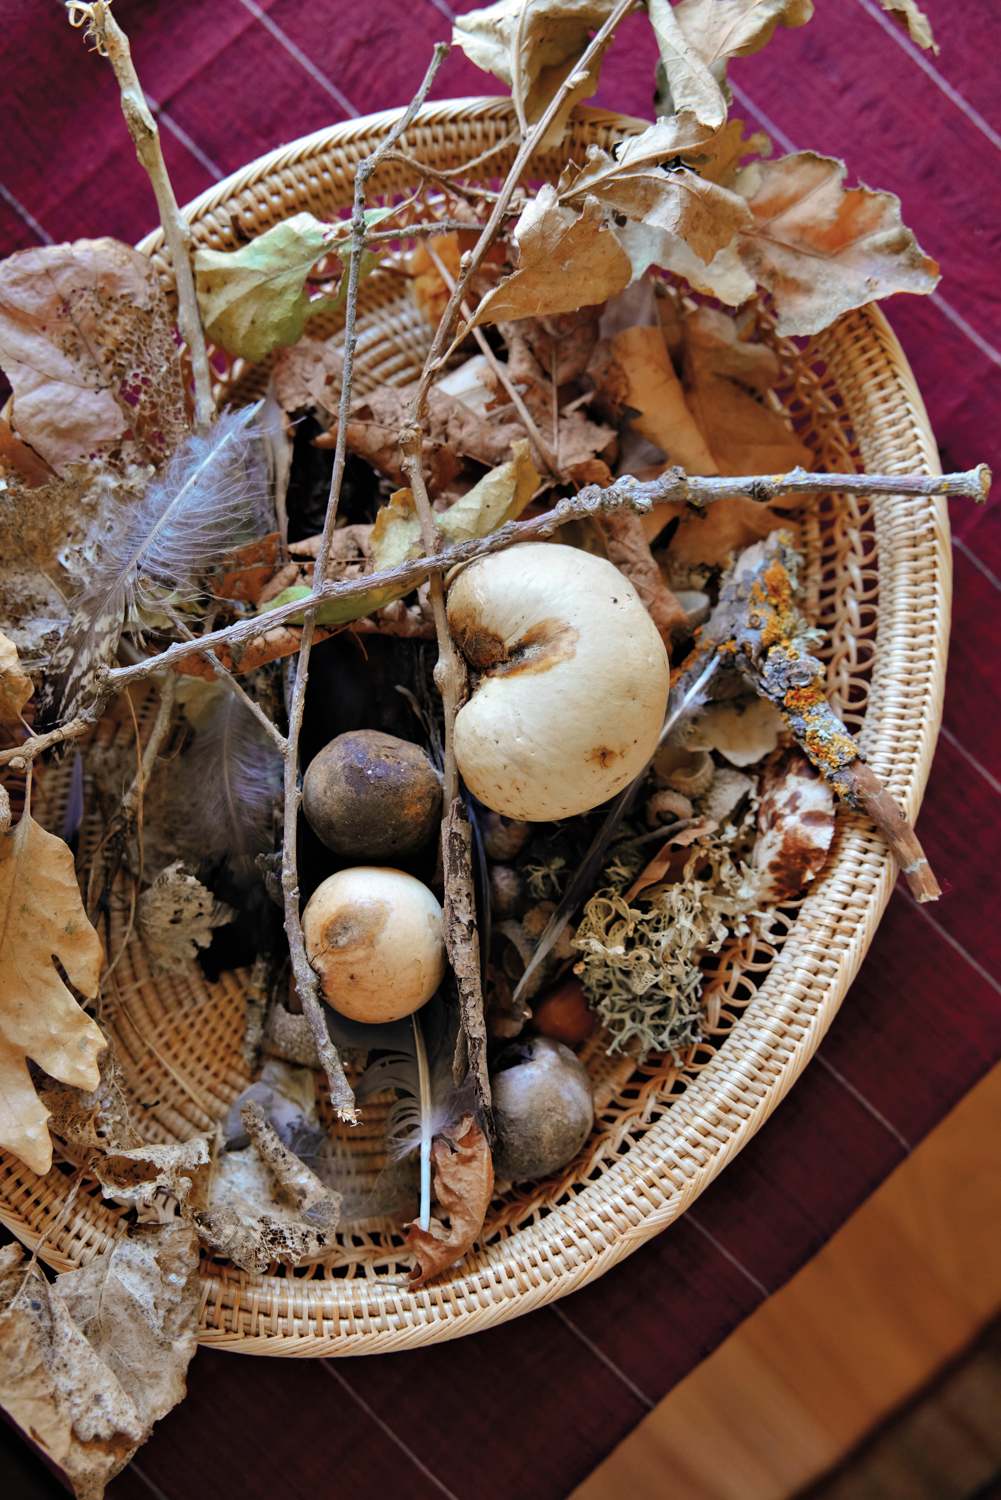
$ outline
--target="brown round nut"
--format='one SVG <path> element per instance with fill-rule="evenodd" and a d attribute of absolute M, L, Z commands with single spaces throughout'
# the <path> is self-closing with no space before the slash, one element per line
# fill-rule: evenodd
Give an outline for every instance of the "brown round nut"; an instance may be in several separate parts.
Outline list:
<path fill-rule="evenodd" d="M 441 783 L 423 748 L 378 730 L 363 729 L 342 734 L 330 742 L 310 763 L 303 782 L 303 809 L 307 820 L 322 842 L 336 854 L 373 863 L 404 857 L 420 851 L 435 830 L 441 815 Z"/>
<path fill-rule="evenodd" d="M 593 1126 L 592 1084 L 585 1068 L 570 1049 L 546 1035 L 520 1040 L 498 1059 L 499 1067 L 491 1079 L 492 1101 L 497 1143 L 493 1153 L 496 1175 L 516 1181 L 544 1177 L 566 1165 L 582 1147 Z M 503 1066 L 509 1059 L 514 1066 Z"/>

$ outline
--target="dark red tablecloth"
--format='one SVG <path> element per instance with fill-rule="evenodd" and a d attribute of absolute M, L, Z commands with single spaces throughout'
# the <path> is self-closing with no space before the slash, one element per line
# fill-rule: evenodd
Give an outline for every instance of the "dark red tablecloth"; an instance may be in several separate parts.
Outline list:
<path fill-rule="evenodd" d="M 1001 696 L 995 655 L 1001 606 L 1001 480 L 988 508 L 954 505 L 955 603 L 945 725 L 918 830 L 946 891 L 938 906 L 919 909 L 898 889 L 859 976 L 815 1062 L 771 1121 L 681 1221 L 590 1287 L 553 1307 L 472 1338 L 411 1353 L 335 1362 L 249 1359 L 203 1349 L 191 1365 L 188 1400 L 166 1419 L 109 1493 L 119 1498 L 351 1495 L 356 1500 L 449 1495 L 460 1500 L 560 1500 L 682 1376 L 815 1251 L 1001 1054 L 1001 932 L 994 918 L 1001 829 Z M 815 20 L 732 66 L 736 112 L 771 133 L 777 152 L 805 146 L 846 158 L 851 178 L 900 194 L 906 221 L 945 273 L 934 298 L 897 297 L 884 305 L 917 375 L 948 470 L 988 460 L 1001 475 L 1001 283 L 997 254 L 1001 216 L 1001 8 L 992 0 L 924 0 L 942 50 L 938 57 L 917 53 L 871 0 L 818 0 Z M 448 0 L 271 0 L 116 0 L 143 81 L 159 110 L 166 157 L 182 202 L 264 151 L 338 119 L 408 102 L 424 71 L 433 41 L 449 36 Z M 135 242 L 157 219 L 151 194 L 125 133 L 111 72 L 67 25 L 56 0 L 1 0 L 0 253 L 44 241 L 110 234 Z M 654 50 L 645 18 L 631 17 L 606 63 L 597 104 L 650 116 Z M 454 52 L 438 74 L 437 97 L 497 92 L 497 85 Z"/>

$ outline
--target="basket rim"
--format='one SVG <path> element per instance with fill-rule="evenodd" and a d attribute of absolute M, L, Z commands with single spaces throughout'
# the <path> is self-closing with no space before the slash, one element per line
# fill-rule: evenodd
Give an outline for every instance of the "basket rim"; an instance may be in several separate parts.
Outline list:
<path fill-rule="evenodd" d="M 816 1052 L 860 965 L 896 881 L 895 862 L 865 818 L 839 811 L 839 852 L 815 883 L 779 957 L 724 1047 L 623 1158 L 530 1230 L 532 1243 L 519 1246 L 522 1229 L 505 1241 L 503 1270 L 475 1252 L 448 1278 L 415 1292 L 360 1277 L 322 1282 L 251 1277 L 245 1300 L 271 1280 L 286 1297 L 289 1334 L 201 1330 L 198 1341 L 237 1352 L 312 1357 L 387 1352 L 469 1334 L 530 1311 L 594 1280 L 680 1216 L 773 1113 Z M 897 695 L 877 644 L 863 749 L 913 822 L 926 785 L 942 714 L 952 575 L 946 500 L 887 497 L 875 511 L 881 601 L 876 643 L 907 618 L 916 589 L 890 587 L 884 572 L 917 534 L 929 547 L 931 577 L 921 583 L 922 607 L 932 610 L 931 685 L 924 694 L 916 745 L 897 752 L 891 742 L 894 722 L 907 713 L 907 691 Z M 833 354 L 852 335 L 865 343 L 889 423 L 906 434 L 919 457 L 907 466 L 942 472 L 926 410 L 902 349 L 888 322 L 875 304 L 847 313 L 817 338 Z M 346 148 L 386 131 L 404 112 L 394 109 L 335 124 L 267 153 L 198 196 L 181 211 L 192 225 L 238 194 L 325 151 Z M 433 102 L 422 106 L 412 128 L 509 117 L 514 113 L 509 97 L 485 96 Z M 630 134 L 648 127 L 649 121 L 578 105 L 571 118 L 579 124 Z M 820 963 L 816 958 L 817 928 L 833 930 L 832 910 L 849 908 L 856 914 L 850 940 L 828 946 Z M 759 1091 L 749 1104 L 724 1077 L 738 1055 Z M 809 991 L 820 998 L 814 1018 L 805 1027 L 784 996 Z M 0 1204 L 0 1221 L 31 1246 L 39 1237 L 6 1202 Z M 152 257 L 162 250 L 162 229 L 147 235 L 136 248 Z M 221 1293 L 221 1278 L 203 1273 L 202 1304 Z M 330 1317 L 347 1323 L 347 1332 L 309 1332 Z M 876 399 L 863 381 L 860 399 Z M 41 1257 L 62 1270 L 58 1254 Z M 765 1047 L 781 1043 L 782 1060 Z"/>

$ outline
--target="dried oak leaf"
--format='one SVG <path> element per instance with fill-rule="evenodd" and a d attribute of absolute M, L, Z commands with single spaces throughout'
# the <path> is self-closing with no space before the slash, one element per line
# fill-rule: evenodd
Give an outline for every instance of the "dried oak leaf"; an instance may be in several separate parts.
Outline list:
<path fill-rule="evenodd" d="M 154 1425 L 186 1395 L 185 1372 L 196 1347 L 199 1300 L 197 1236 L 190 1225 L 177 1221 L 161 1226 L 136 1226 L 85 1267 L 59 1275 L 51 1285 L 36 1266 L 22 1266 L 23 1248 L 13 1244 L 0 1253 L 0 1404 L 15 1422 L 69 1478 L 78 1500 L 101 1500 L 106 1484 L 129 1462 Z"/>
<path fill-rule="evenodd" d="M 842 185 L 848 168 L 840 160 L 802 151 L 772 162 L 754 162 L 739 175 L 738 184 L 754 217 L 754 226 L 742 232 L 738 240 L 740 259 L 752 277 L 772 293 L 778 315 L 777 332 L 784 336 L 813 334 L 827 327 L 842 313 L 900 291 L 930 295 L 939 279 L 938 265 L 921 250 L 912 232 L 901 223 L 899 198 L 861 186 L 847 191 Z"/>
<path fill-rule="evenodd" d="M 915 0 L 880 0 L 883 9 L 889 13 L 900 27 L 908 34 L 912 41 L 924 49 L 932 49 L 936 55 L 940 49 L 934 40 L 929 20 L 925 13 L 916 5 Z"/>
<path fill-rule="evenodd" d="M 633 274 L 629 258 L 605 223 L 598 199 L 586 196 L 580 214 L 559 205 L 556 187 L 543 183 L 536 198 L 528 203 L 515 226 L 514 236 L 519 248 L 519 267 L 482 298 L 471 326 L 543 315 L 553 316 L 603 302 L 628 286 Z"/>
<path fill-rule="evenodd" d="M 104 955 L 101 943 L 85 912 L 76 880 L 73 857 L 65 843 L 36 824 L 27 809 L 12 830 L 6 793 L 0 797 L 0 1143 L 41 1176 L 49 1171 L 53 1146 L 46 1125 L 48 1112 L 37 1097 L 26 1064 L 27 1055 L 57 1080 L 92 1091 L 101 1084 L 97 1056 L 107 1043 L 96 1022 L 81 1009 L 58 974 L 53 959 L 58 959 L 70 982 L 88 998 L 95 996 Z"/>
<path fill-rule="evenodd" d="M 99 456 L 157 462 L 176 448 L 187 431 L 177 346 L 156 273 L 146 256 L 110 238 L 34 248 L 14 254 L 0 265 L 0 362 L 14 390 L 14 424 L 18 434 L 61 475 L 73 463 Z"/>
<path fill-rule="evenodd" d="M 724 93 L 726 61 L 730 56 L 748 56 L 766 46 L 776 26 L 799 27 L 813 16 L 812 0 L 684 0 L 672 7 L 670 0 L 649 0 L 648 13 L 657 38 L 673 112 L 691 108 L 706 126 L 721 126 L 726 119 L 727 99 Z"/>
<path fill-rule="evenodd" d="M 177 860 L 165 868 L 138 900 L 136 912 L 136 924 L 154 972 L 185 975 L 197 956 L 197 949 L 209 947 L 214 928 L 232 921 L 236 914 L 233 908 L 218 901 L 206 887 Z"/>
<path fill-rule="evenodd" d="M 616 0 L 500 0 L 493 5 L 455 18 L 453 44 L 459 46 L 476 66 L 513 85 L 512 65 L 519 26 L 523 29 L 518 65 L 524 82 L 525 110 L 529 125 L 537 122 L 565 79 L 577 69 L 578 62 L 590 43 L 592 33 L 600 29 L 615 8 Z M 580 83 L 573 88 L 544 137 L 538 143 L 539 149 L 551 149 L 562 140 L 572 106 L 594 95 L 598 86 L 601 52 L 591 62 Z"/>
<path fill-rule="evenodd" d="M 34 690 L 31 680 L 21 668 L 16 647 L 4 634 L 0 633 L 0 729 L 15 730 L 20 728 L 22 721 L 22 709 Z"/>
<path fill-rule="evenodd" d="M 830 784 L 821 777 L 798 748 L 781 751 L 767 764 L 761 783 L 762 797 L 758 814 L 758 833 L 751 859 L 755 902 L 760 906 L 770 906 L 799 897 L 804 885 L 813 880 L 824 865 L 833 837 L 835 823 L 834 794 Z"/>
<path fill-rule="evenodd" d="M 410 1288 L 415 1290 L 455 1263 L 471 1248 L 482 1228 L 493 1189 L 494 1171 L 488 1142 L 471 1114 L 463 1114 L 453 1140 L 438 1135 L 432 1144 L 431 1155 L 435 1170 L 434 1189 L 439 1204 L 449 1218 L 449 1228 L 433 1218 L 429 1232 L 414 1224 L 409 1225 L 407 1242 L 416 1262 L 409 1281 Z"/>

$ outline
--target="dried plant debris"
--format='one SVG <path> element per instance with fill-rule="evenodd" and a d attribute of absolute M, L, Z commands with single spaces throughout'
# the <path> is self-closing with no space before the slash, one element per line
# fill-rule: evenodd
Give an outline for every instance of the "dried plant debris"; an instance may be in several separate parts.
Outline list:
<path fill-rule="evenodd" d="M 106 1154 L 92 1158 L 90 1166 L 101 1185 L 104 1196 L 141 1207 L 152 1207 L 157 1200 L 171 1199 L 188 1212 L 204 1207 L 211 1173 L 211 1156 L 204 1137 L 197 1136 L 186 1142 L 170 1144 L 145 1143 L 135 1148 L 123 1150 L 107 1150 Z"/>
<path fill-rule="evenodd" d="M 762 906 L 772 906 L 798 897 L 803 887 L 814 879 L 824 865 L 835 827 L 834 797 L 830 785 L 820 777 L 805 755 L 796 748 L 781 752 L 767 763 L 762 777 L 757 839 L 751 856 L 756 902 Z"/>
<path fill-rule="evenodd" d="M 162 1226 L 136 1226 L 83 1268 L 61 1274 L 50 1285 L 34 1262 L 24 1265 L 22 1248 L 14 1243 L 0 1252 L 0 1404 L 36 1445 L 67 1475 L 79 1500 L 100 1500 L 107 1483 L 129 1462 L 157 1422 L 185 1396 L 185 1372 L 196 1347 L 199 1298 L 197 1235 L 191 1225 L 178 1221 Z"/>
<path fill-rule="evenodd" d="M 217 900 L 180 861 L 175 861 L 162 871 L 151 886 L 142 893 L 137 906 L 136 923 L 155 972 L 185 975 L 199 948 L 209 947 L 214 929 L 232 920 L 235 915 L 233 908 Z"/>
<path fill-rule="evenodd" d="M 133 1124 L 121 1068 L 112 1041 L 106 1037 L 107 1045 L 99 1057 L 100 1079 L 97 1089 L 87 1091 L 53 1080 L 47 1086 L 38 1090 L 39 1103 L 49 1112 L 48 1127 L 73 1157 L 89 1156 L 95 1147 L 105 1152 L 127 1151 L 138 1146 L 141 1139 Z"/>
<path fill-rule="evenodd" d="M 294 1266 L 321 1258 L 330 1248 L 341 1213 L 341 1195 L 329 1189 L 281 1140 L 256 1102 L 250 1099 L 241 1107 L 241 1120 L 253 1146 L 243 1151 L 224 1152 L 218 1158 L 212 1180 L 207 1208 L 196 1216 L 200 1234 L 209 1247 L 245 1270 L 261 1273 L 275 1260 Z"/>
<path fill-rule="evenodd" d="M 452 1134 L 437 1136 L 430 1151 L 434 1172 L 434 1191 L 440 1208 L 448 1219 L 447 1227 L 439 1218 L 432 1218 L 427 1229 L 410 1224 L 406 1244 L 414 1255 L 416 1263 L 410 1277 L 411 1290 L 423 1286 L 435 1276 L 455 1264 L 471 1248 L 482 1228 L 494 1186 L 494 1170 L 488 1141 L 471 1114 L 464 1114 Z"/>

